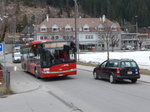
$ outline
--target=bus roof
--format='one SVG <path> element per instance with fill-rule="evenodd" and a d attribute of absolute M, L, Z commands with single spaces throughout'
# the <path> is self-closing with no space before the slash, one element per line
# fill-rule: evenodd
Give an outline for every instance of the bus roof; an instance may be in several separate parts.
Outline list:
<path fill-rule="evenodd" d="M 52 42 L 54 40 L 40 40 L 38 41 L 33 41 L 28 43 L 28 45 L 40 44 L 41 43 L 48 42 Z"/>

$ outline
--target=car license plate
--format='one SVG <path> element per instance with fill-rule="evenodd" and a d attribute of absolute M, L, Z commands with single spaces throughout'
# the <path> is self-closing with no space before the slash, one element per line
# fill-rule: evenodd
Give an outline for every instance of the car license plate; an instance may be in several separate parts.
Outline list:
<path fill-rule="evenodd" d="M 132 74 L 132 71 L 128 71 L 127 74 L 130 74 L 128 75 Z"/>

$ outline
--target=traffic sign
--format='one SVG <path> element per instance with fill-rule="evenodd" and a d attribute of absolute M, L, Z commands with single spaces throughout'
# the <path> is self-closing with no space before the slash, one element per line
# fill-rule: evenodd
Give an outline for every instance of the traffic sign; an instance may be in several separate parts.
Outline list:
<path fill-rule="evenodd" d="M 0 52 L 3 51 L 3 45 L 4 44 L 0 43 Z"/>

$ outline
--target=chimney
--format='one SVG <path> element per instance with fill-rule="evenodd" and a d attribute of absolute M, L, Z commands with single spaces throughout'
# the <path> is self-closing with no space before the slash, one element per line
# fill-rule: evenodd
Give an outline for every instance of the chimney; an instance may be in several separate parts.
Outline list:
<path fill-rule="evenodd" d="M 46 18 L 47 23 L 49 21 L 49 17 L 47 13 Z"/>
<path fill-rule="evenodd" d="M 107 21 L 106 20 L 106 16 L 104 14 L 102 17 L 103 22 Z"/>

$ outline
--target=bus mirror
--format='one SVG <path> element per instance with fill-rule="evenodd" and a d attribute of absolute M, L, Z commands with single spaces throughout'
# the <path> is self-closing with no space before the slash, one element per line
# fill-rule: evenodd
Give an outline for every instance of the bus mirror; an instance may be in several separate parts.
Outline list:
<path fill-rule="evenodd" d="M 73 51 L 74 53 L 78 51 L 77 50 L 76 48 L 73 48 Z"/>
<path fill-rule="evenodd" d="M 70 49 L 70 47 L 66 45 L 64 45 L 64 51 L 69 51 Z"/>

